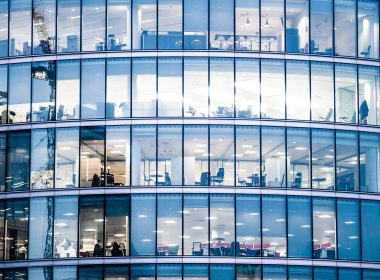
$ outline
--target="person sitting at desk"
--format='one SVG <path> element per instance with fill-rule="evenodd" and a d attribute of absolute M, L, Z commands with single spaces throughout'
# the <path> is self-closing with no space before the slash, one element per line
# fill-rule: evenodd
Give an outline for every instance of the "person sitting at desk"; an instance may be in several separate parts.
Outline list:
<path fill-rule="evenodd" d="M 120 251 L 120 246 L 117 242 L 113 242 L 111 251 L 111 255 L 114 256 L 123 256 L 121 249 Z"/>

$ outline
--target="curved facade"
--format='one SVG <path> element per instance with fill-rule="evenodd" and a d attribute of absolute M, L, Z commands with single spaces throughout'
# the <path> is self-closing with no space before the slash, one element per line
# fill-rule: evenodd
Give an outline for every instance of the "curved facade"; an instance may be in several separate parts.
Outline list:
<path fill-rule="evenodd" d="M 380 279 L 380 114 L 379 1 L 301 0 L 78 0 L 0 0 L 0 271 L 2 279 L 13 280 L 158 279 L 209 279 L 213 280 L 278 279 Z"/>

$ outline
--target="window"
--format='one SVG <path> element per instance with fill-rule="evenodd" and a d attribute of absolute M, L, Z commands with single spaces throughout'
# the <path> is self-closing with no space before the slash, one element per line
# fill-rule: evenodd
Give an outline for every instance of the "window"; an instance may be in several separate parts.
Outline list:
<path fill-rule="evenodd" d="M 105 41 L 106 25 L 106 17 L 105 10 L 106 0 L 82 0 L 82 51 L 104 51 L 106 43 Z"/>
<path fill-rule="evenodd" d="M 106 153 L 107 157 L 106 161 L 106 186 L 129 186 L 130 184 L 130 126 L 107 126 L 106 131 L 107 135 L 106 144 Z"/>
<path fill-rule="evenodd" d="M 149 280 L 155 280 L 156 274 L 156 265 L 154 264 L 134 264 L 136 265 L 131 265 L 130 280 L 138 280 L 142 279 Z"/>
<path fill-rule="evenodd" d="M 231 246 L 232 253 L 237 256 L 251 257 L 255 257 L 260 256 L 261 242 L 261 217 L 260 219 L 261 212 L 260 197 L 253 195 L 242 195 L 236 194 L 236 240 L 235 247 Z"/>
<path fill-rule="evenodd" d="M 287 177 L 288 175 L 287 186 L 289 188 L 310 188 L 310 130 L 303 128 L 292 128 L 288 127 L 287 130 Z"/>
<path fill-rule="evenodd" d="M 157 256 L 175 256 L 182 255 L 182 194 L 159 194 L 157 197 Z"/>
<path fill-rule="evenodd" d="M 235 95 L 236 117 L 239 118 L 259 118 L 260 114 L 260 82 L 259 63 L 259 59 L 255 59 L 235 58 Z"/>
<path fill-rule="evenodd" d="M 0 65 L 0 114 L 1 112 L 0 119 L 0 123 L 2 124 L 6 124 L 7 122 L 7 117 L 9 113 L 7 109 L 8 97 L 8 65 Z M 0 0 L 0 10 L 2 4 Z M 0 20 L 1 18 L 1 12 L 0 14 Z M 1 49 L 0 51 L 0 57 L 1 55 Z M 0 37 L 1 35 L 1 30 L 0 32 Z M 0 22 L 0 26 L 1 28 L 1 24 Z M 1 41 L 0 39 L 0 43 L 1 45 Z"/>
<path fill-rule="evenodd" d="M 1 200 L 3 201 L 0 201 L 0 240 L 1 240 L 0 245 L 0 260 L 4 260 L 5 244 L 4 238 L 5 236 L 5 205 L 6 201 L 5 200 Z M 0 275 L 1 277 L 1 273 Z"/>
<path fill-rule="evenodd" d="M 204 125 L 185 125 L 184 128 L 184 184 L 187 185 L 193 186 L 197 185 L 202 186 L 208 186 L 210 181 L 209 164 L 209 147 L 208 130 L 208 126 Z"/>
<path fill-rule="evenodd" d="M 44 122 L 54 120 L 55 118 L 55 101 L 56 79 L 55 75 L 56 71 L 54 61 L 50 61 L 48 62 L 38 62 L 32 63 L 32 121 L 40 121 Z"/>
<path fill-rule="evenodd" d="M 335 187 L 339 190 L 350 191 L 359 191 L 359 175 L 358 152 L 358 136 L 357 132 L 351 131 L 347 131 L 337 130 L 336 133 L 336 182 L 337 186 Z"/>
<path fill-rule="evenodd" d="M 9 86 L 8 109 L 8 124 L 23 122 L 28 122 L 31 120 L 30 115 L 31 91 L 31 63 L 22 63 L 20 64 L 13 64 L 9 65 Z"/>
<path fill-rule="evenodd" d="M 380 202 L 376 201 L 362 200 L 361 203 L 361 224 L 362 256 L 362 260 L 373 261 L 380 261 L 380 240 L 378 237 L 378 233 L 380 229 Z"/>
<path fill-rule="evenodd" d="M 208 8 L 209 4 L 208 1 L 200 0 L 183 0 L 184 10 L 184 49 L 208 49 L 208 35 L 209 13 Z"/>
<path fill-rule="evenodd" d="M 131 244 L 134 244 L 131 248 L 131 256 L 155 256 L 156 240 L 156 195 L 152 194 L 132 194 L 131 215 Z"/>
<path fill-rule="evenodd" d="M 104 231 L 104 200 L 103 196 L 81 196 L 79 202 L 80 202 L 79 217 L 79 230 L 80 234 L 79 237 L 80 245 L 79 249 L 80 257 L 102 257 L 104 254 L 104 241 L 103 237 Z"/>
<path fill-rule="evenodd" d="M 127 50 L 131 49 L 131 0 L 107 0 L 107 49 L 112 51 Z"/>
<path fill-rule="evenodd" d="M 105 183 L 104 176 L 104 148 L 105 131 L 104 127 L 83 127 L 81 130 L 81 144 L 80 177 L 80 181 L 81 187 L 104 187 Z"/>
<path fill-rule="evenodd" d="M 234 0 L 210 0 L 209 4 L 210 12 L 209 10 L 210 18 L 210 49 L 229 50 L 234 50 L 234 16 L 233 12 L 234 8 Z"/>
<path fill-rule="evenodd" d="M 284 21 L 284 0 L 276 0 L 272 1 L 266 0 L 262 0 L 261 3 L 261 51 L 266 51 L 277 52 L 284 51 Z"/>
<path fill-rule="evenodd" d="M 337 63 L 335 66 L 335 90 L 336 122 L 355 123 L 357 122 L 357 72 L 356 65 L 342 64 Z"/>
<path fill-rule="evenodd" d="M 103 278 L 103 266 L 95 265 L 84 265 L 82 266 L 78 266 L 78 280 L 102 280 Z"/>
<path fill-rule="evenodd" d="M 380 190 L 380 153 L 380 135 L 373 133 L 360 132 L 360 155 L 359 153 L 360 161 L 360 191 L 365 192 L 379 192 Z"/>
<path fill-rule="evenodd" d="M 57 52 L 76 52 L 80 51 L 81 36 L 80 32 L 81 18 L 81 0 L 73 0 L 69 1 L 63 0 L 57 0 Z"/>
<path fill-rule="evenodd" d="M 182 49 L 183 45 L 182 32 L 182 21 L 183 23 L 182 14 L 183 14 L 182 7 L 182 0 L 158 0 L 158 49 Z"/>
<path fill-rule="evenodd" d="M 335 55 L 346 56 L 356 56 L 356 6 L 357 2 L 353 0 L 334 0 L 334 21 L 335 51 Z"/>
<path fill-rule="evenodd" d="M 309 61 L 304 61 L 286 60 L 286 101 L 287 109 L 286 107 L 287 119 L 310 120 L 310 101 L 309 66 Z"/>
<path fill-rule="evenodd" d="M 241 50 L 258 51 L 260 47 L 259 36 L 259 24 L 260 20 L 259 11 L 259 1 L 257 0 L 253 1 L 249 0 L 236 0 L 235 3 L 235 49 L 240 51 Z"/>
<path fill-rule="evenodd" d="M 183 280 L 191 280 L 195 278 L 203 280 L 207 280 L 209 275 L 209 265 L 207 264 L 184 264 L 183 267 Z"/>
<path fill-rule="evenodd" d="M 311 99 L 312 121 L 323 121 L 334 122 L 334 82 L 333 63 L 319 62 L 311 61 Z"/>
<path fill-rule="evenodd" d="M 380 272 L 379 270 L 369 269 L 362 269 L 362 273 L 363 277 L 364 280 L 374 280 L 380 277 Z"/>
<path fill-rule="evenodd" d="M 3 279 L 9 280 L 13 279 L 22 280 L 27 280 L 28 278 L 28 269 L 26 268 L 16 268 L 14 269 L 5 269 L 4 272 Z"/>
<path fill-rule="evenodd" d="M 311 36 L 310 43 L 310 53 L 325 55 L 333 55 L 332 43 L 333 39 L 333 0 L 310 0 L 310 32 Z"/>
<path fill-rule="evenodd" d="M 79 128 L 56 128 L 56 135 L 55 164 L 55 188 L 74 188 L 78 187 L 79 167 Z"/>
<path fill-rule="evenodd" d="M 8 8 L 9 4 L 7 0 L 4 0 L 0 1 L 0 57 L 4 57 L 8 56 Z"/>
<path fill-rule="evenodd" d="M 287 277 L 287 271 L 286 266 L 274 265 L 263 265 L 262 272 L 262 279 L 265 280 L 273 280 L 273 279 L 277 280 L 282 279 L 286 279 Z"/>
<path fill-rule="evenodd" d="M 58 196 L 54 198 L 54 258 L 66 258 L 77 257 L 78 243 L 78 196 Z"/>
<path fill-rule="evenodd" d="M 150 125 L 140 126 L 132 126 L 132 153 L 131 162 L 132 186 L 155 186 L 157 181 L 157 174 L 156 157 L 157 153 L 156 140 L 156 126 Z"/>
<path fill-rule="evenodd" d="M 208 117 L 209 88 L 208 81 L 208 58 L 192 58 L 184 58 L 184 117 Z M 196 0 L 188 0 L 193 2 Z"/>
<path fill-rule="evenodd" d="M 156 49 L 157 41 L 157 0 L 133 0 L 132 21 L 133 19 L 132 28 L 133 26 L 132 35 L 133 49 L 138 50 L 147 50 Z"/>
<path fill-rule="evenodd" d="M 6 132 L 2 132 L 4 133 L 0 133 L 0 192 L 4 192 L 6 189 L 6 182 L 7 180 L 6 175 L 6 171 L 7 161 L 6 163 L 7 157 L 7 136 Z M 0 260 L 1 258 L 1 250 L 0 252 Z M 0 235 L 1 237 L 1 232 Z M 1 248 L 1 243 L 0 246 Z M 1 225 L 1 221 L 0 223 Z"/>
<path fill-rule="evenodd" d="M 281 127 L 261 127 L 262 135 L 262 154 L 261 158 L 262 180 L 262 187 L 286 187 L 286 176 L 285 145 L 285 129 Z"/>
<path fill-rule="evenodd" d="M 227 117 L 231 118 L 234 117 L 234 63 L 233 59 L 229 58 L 210 58 L 210 85 L 209 89 L 210 93 L 210 113 L 211 117 L 216 117 L 220 118 Z"/>
<path fill-rule="evenodd" d="M 129 118 L 131 114 L 131 73 L 130 75 L 131 67 L 131 63 L 129 58 L 113 58 L 111 59 L 107 59 L 107 84 L 106 117 L 109 118 L 118 118 L 122 117 L 125 118 Z"/>
<path fill-rule="evenodd" d="M 379 58 L 379 45 L 378 40 L 379 26 L 379 5 L 378 1 L 370 0 L 360 0 L 357 2 L 358 16 L 357 14 L 358 28 L 358 39 L 357 37 L 358 45 L 358 56 L 366 58 Z"/>
<path fill-rule="evenodd" d="M 316 280 L 327 280 L 325 279 L 332 280 L 336 280 L 337 278 L 337 269 L 334 267 L 315 267 L 314 270 L 314 275 L 313 279 Z"/>
<path fill-rule="evenodd" d="M 338 279 L 356 280 L 362 279 L 361 274 L 361 269 L 345 268 L 339 268 L 338 273 Z"/>
<path fill-rule="evenodd" d="M 55 143 L 55 132 L 53 128 L 47 129 L 37 129 L 31 131 L 31 180 L 31 189 L 46 189 L 54 187 L 54 165 Z"/>
<path fill-rule="evenodd" d="M 129 280 L 129 265 L 106 265 L 104 268 L 104 280 L 111 280 L 115 279 L 124 280 Z"/>
<path fill-rule="evenodd" d="M 359 76 L 359 124 L 363 125 L 368 124 L 373 125 L 380 124 L 380 109 L 377 105 L 379 101 L 379 68 L 377 67 L 360 65 L 358 66 Z"/>
<path fill-rule="evenodd" d="M 184 255 L 189 256 L 207 256 L 209 249 L 209 241 L 208 233 L 209 223 L 208 216 L 209 218 L 208 206 L 209 208 L 208 195 L 206 194 L 184 194 L 183 223 L 183 229 Z"/>
<path fill-rule="evenodd" d="M 322 259 L 336 259 L 336 236 L 335 221 L 336 217 L 335 212 L 336 207 L 335 203 L 335 199 L 330 198 L 314 197 L 313 200 L 313 258 Z"/>
<path fill-rule="evenodd" d="M 312 279 L 313 272 L 313 268 L 308 266 L 288 266 L 288 279 L 291 280 L 307 280 Z"/>
<path fill-rule="evenodd" d="M 157 280 L 182 280 L 182 264 L 157 264 Z"/>
<path fill-rule="evenodd" d="M 236 272 L 236 279 L 239 280 L 248 280 L 246 279 L 253 280 L 261 280 L 261 265 L 243 264 L 236 264 L 235 268 Z"/>
<path fill-rule="evenodd" d="M 42 267 L 29 267 L 28 270 L 28 279 L 51 279 L 53 274 L 52 269 L 52 267 L 44 266 Z"/>
<path fill-rule="evenodd" d="M 312 129 L 311 137 L 312 141 L 312 154 L 311 158 L 312 170 L 312 188 L 319 189 L 323 189 L 334 190 L 335 186 L 334 157 L 335 159 L 334 136 L 334 130 Z"/>
<path fill-rule="evenodd" d="M 286 40 L 285 44 L 286 46 L 286 52 L 305 53 L 309 53 L 309 1 L 303 0 L 286 0 L 286 34 L 285 32 Z"/>
<path fill-rule="evenodd" d="M 56 120 L 60 121 L 63 120 L 75 119 L 79 119 L 80 107 L 79 105 L 80 101 L 80 60 L 66 60 L 64 61 L 57 61 L 57 69 L 56 110 Z"/>
<path fill-rule="evenodd" d="M 182 58 L 178 58 L 160 57 L 158 60 L 158 117 L 182 117 L 182 62 L 183 64 Z"/>
<path fill-rule="evenodd" d="M 133 58 L 132 61 L 133 72 L 132 81 L 132 99 L 133 103 L 132 107 L 133 109 L 132 113 L 133 117 L 156 117 L 156 108 L 157 94 L 156 81 L 157 77 L 156 68 L 156 58 Z"/>
<path fill-rule="evenodd" d="M 105 256 L 120 257 L 129 255 L 129 234 L 130 230 L 129 226 L 130 220 L 130 197 L 127 195 L 110 195 L 105 197 Z"/>
<path fill-rule="evenodd" d="M 25 191 L 29 189 L 30 179 L 30 131 L 19 131 L 15 132 L 9 132 L 7 140 L 8 145 L 7 158 L 7 168 L 6 166 L 7 174 L 6 187 L 7 191 Z"/>
<path fill-rule="evenodd" d="M 104 118 L 105 114 L 105 59 L 88 59 L 82 60 L 81 75 L 81 119 Z"/>
<path fill-rule="evenodd" d="M 285 78 L 284 71 L 285 69 L 284 60 L 266 59 L 262 59 L 261 62 L 261 118 L 285 119 Z"/>
<path fill-rule="evenodd" d="M 10 8 L 10 20 L 9 24 L 10 29 L 9 40 L 9 56 L 31 55 L 32 51 L 31 34 L 32 30 L 31 26 L 32 20 L 32 1 L 14 0 L 9 2 Z"/>
<path fill-rule="evenodd" d="M 262 195 L 262 256 L 267 257 L 283 257 L 287 256 L 286 219 L 286 198 L 283 196 L 278 196 Z"/>
<path fill-rule="evenodd" d="M 210 264 L 210 279 L 213 280 L 234 280 L 235 278 L 235 266 L 231 264 Z"/>
<path fill-rule="evenodd" d="M 33 1 L 33 54 L 39 54 L 37 55 L 55 53 L 56 41 L 55 43 L 56 35 L 56 0 L 41 0 L 39 1 Z"/>
<path fill-rule="evenodd" d="M 54 280 L 63 280 L 76 279 L 77 275 L 77 266 L 53 266 L 53 270 Z"/>

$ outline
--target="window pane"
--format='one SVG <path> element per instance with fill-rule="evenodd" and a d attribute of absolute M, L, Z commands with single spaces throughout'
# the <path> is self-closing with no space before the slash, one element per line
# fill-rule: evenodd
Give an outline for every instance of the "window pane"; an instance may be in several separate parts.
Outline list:
<path fill-rule="evenodd" d="M 209 265 L 207 264 L 184 264 L 183 267 L 184 272 L 183 273 L 183 280 L 191 280 L 195 278 L 201 280 L 208 280 L 209 270 Z"/>
<path fill-rule="evenodd" d="M 158 61 L 158 113 L 159 117 L 182 117 L 182 58 L 159 58 Z"/>
<path fill-rule="evenodd" d="M 28 199 L 16 199 L 12 200 L 7 200 L 6 205 L 6 209 L 5 238 L 5 260 L 26 260 L 28 257 L 28 218 L 29 214 L 28 203 Z"/>
<path fill-rule="evenodd" d="M 9 116 L 9 111 L 7 110 L 8 94 L 8 65 L 0 65 L 0 114 L 1 112 L 0 119 L 0 123 L 2 124 L 6 124 L 7 122 L 7 116 Z M 0 57 L 1 55 L 1 39 L 0 41 Z M 0 10 L 2 4 L 0 0 Z M 1 11 L 0 13 L 0 20 L 1 18 Z M 0 37 L 1 35 L 1 30 L 0 32 Z"/>
<path fill-rule="evenodd" d="M 28 272 L 27 268 L 17 268 L 13 269 L 5 269 L 4 272 L 4 280 L 16 280 L 14 279 L 21 280 L 26 280 L 28 279 L 27 272 Z"/>
<path fill-rule="evenodd" d="M 309 1 L 305 0 L 286 0 L 286 52 L 307 53 L 309 52 Z"/>
<path fill-rule="evenodd" d="M 204 125 L 185 125 L 184 128 L 184 184 L 193 186 L 196 185 L 205 186 L 209 185 L 209 161 L 208 126 Z"/>
<path fill-rule="evenodd" d="M 261 280 L 261 265 L 241 264 L 237 264 L 236 267 L 236 279 L 239 280 Z"/>
<path fill-rule="evenodd" d="M 333 267 L 334 268 L 328 267 L 315 267 L 314 270 L 314 280 L 336 280 L 337 278 L 337 269 Z"/>
<path fill-rule="evenodd" d="M 54 169 L 55 140 L 55 131 L 52 127 L 48 129 L 40 129 L 32 130 L 31 141 L 31 183 L 31 189 L 44 189 L 53 188 Z"/>
<path fill-rule="evenodd" d="M 261 59 L 261 117 L 266 118 L 285 119 L 285 89 L 284 60 Z"/>
<path fill-rule="evenodd" d="M 99 187 L 104 186 L 104 148 L 105 131 L 104 127 L 85 127 L 81 129 L 81 145 L 80 180 L 80 187 Z"/>
<path fill-rule="evenodd" d="M 290 60 L 286 62 L 286 89 L 287 119 L 310 120 L 310 97 L 309 74 L 309 62 L 301 61 Z"/>
<path fill-rule="evenodd" d="M 8 5 L 9 5 L 7 0 L 1 0 L 0 3 L 0 57 L 4 57 L 8 56 L 8 9 Z"/>
<path fill-rule="evenodd" d="M 379 67 L 367 66 L 359 65 L 359 102 L 359 124 L 368 124 L 375 125 L 380 123 L 380 112 L 377 108 L 377 105 L 379 97 Z"/>
<path fill-rule="evenodd" d="M 133 64 L 132 88 L 133 112 L 132 111 L 133 117 L 156 117 L 156 102 L 157 98 L 156 87 L 156 81 L 157 77 L 156 68 L 156 58 L 133 58 L 132 62 Z"/>
<path fill-rule="evenodd" d="M 334 122 L 334 82 L 333 65 L 332 63 L 318 62 L 311 62 L 311 98 L 312 120 L 315 121 L 327 121 Z"/>
<path fill-rule="evenodd" d="M 183 23 L 182 14 L 182 0 L 158 0 L 158 49 L 182 49 L 183 45 L 182 40 L 182 21 Z"/>
<path fill-rule="evenodd" d="M 208 76 L 208 58 L 185 58 L 184 61 L 184 117 L 208 117 L 208 105 L 209 97 Z M 197 0 L 189 0 L 192 1 L 199 1 Z"/>
<path fill-rule="evenodd" d="M 380 134 L 360 132 L 360 190 L 364 192 L 379 192 L 380 188 L 380 151 Z"/>
<path fill-rule="evenodd" d="M 310 0 L 310 26 L 311 32 L 310 49 L 310 53 L 320 54 L 325 55 L 333 55 L 332 43 L 333 25 L 333 0 Z"/>
<path fill-rule="evenodd" d="M 78 187 L 79 163 L 79 128 L 57 128 L 56 131 L 55 168 L 55 188 L 73 188 Z"/>
<path fill-rule="evenodd" d="M 287 256 L 286 219 L 286 201 L 284 196 L 275 196 L 263 195 L 262 198 L 262 252 L 264 257 L 283 257 Z"/>
<path fill-rule="evenodd" d="M 38 62 L 32 63 L 32 121 L 44 121 L 42 122 L 53 120 L 55 119 L 55 92 L 56 88 L 55 67 L 55 61 L 50 61 L 48 62 Z"/>
<path fill-rule="evenodd" d="M 359 57 L 372 58 L 379 58 L 379 45 L 378 41 L 379 23 L 379 2 L 372 0 L 358 0 L 358 19 L 357 17 L 358 23 L 358 53 Z"/>
<path fill-rule="evenodd" d="M 152 194 L 132 194 L 131 219 L 131 256 L 151 256 L 155 255 L 156 241 L 156 195 Z"/>
<path fill-rule="evenodd" d="M 361 276 L 361 269 L 343 268 L 339 268 L 338 273 L 338 279 L 353 280 L 357 280 L 362 279 Z"/>
<path fill-rule="evenodd" d="M 182 255 L 182 194 L 160 194 L 157 198 L 157 256 L 175 256 Z"/>
<path fill-rule="evenodd" d="M 318 198 L 314 197 L 313 200 L 313 258 L 324 259 L 336 259 L 336 247 L 335 210 L 335 199 L 327 198 Z"/>
<path fill-rule="evenodd" d="M 7 157 L 7 136 L 6 132 L 2 132 L 4 133 L 0 133 L 0 192 L 4 192 L 6 189 L 6 185 L 8 178 L 6 178 L 6 171 L 7 161 L 6 163 Z M 0 253 L 0 260 L 1 258 L 1 251 Z M 1 248 L 1 243 L 0 246 Z M 1 225 L 1 221 L 0 223 Z M 0 235 L 1 237 L 1 233 Z"/>
<path fill-rule="evenodd" d="M 131 265 L 130 280 L 138 280 L 142 279 L 151 280 L 155 280 L 155 264 L 134 264 L 136 265 Z"/>
<path fill-rule="evenodd" d="M 158 125 L 158 149 L 157 153 L 158 159 L 157 186 L 175 186 L 182 185 L 183 172 L 182 167 L 182 126 L 178 125 Z"/>
<path fill-rule="evenodd" d="M 335 64 L 335 85 L 336 119 L 337 122 L 341 122 L 356 123 L 357 121 L 356 111 L 357 101 L 357 78 L 356 65 L 342 64 Z"/>
<path fill-rule="evenodd" d="M 208 7 L 208 1 L 200 0 L 183 0 L 184 2 L 184 49 L 208 49 L 208 27 L 209 21 L 208 14 L 209 16 Z"/>
<path fill-rule="evenodd" d="M 378 233 L 380 229 L 380 201 L 373 201 L 363 200 L 361 203 L 361 218 L 362 250 L 362 259 L 370 261 L 380 261 L 380 240 L 378 237 Z"/>
<path fill-rule="evenodd" d="M 260 83 L 259 64 L 259 60 L 255 59 L 236 58 L 235 63 L 235 95 L 236 117 L 241 118 L 259 118 L 260 114 Z"/>
<path fill-rule="evenodd" d="M 362 270 L 363 276 L 362 280 L 374 280 L 379 278 L 380 276 L 380 270 L 368 269 L 364 269 Z"/>
<path fill-rule="evenodd" d="M 31 63 L 22 63 L 20 64 L 15 64 L 9 65 L 9 87 L 8 110 L 9 110 L 8 121 L 9 124 L 21 122 L 26 122 L 30 121 L 30 114 L 31 92 Z"/>
<path fill-rule="evenodd" d="M 83 14 L 82 23 L 82 51 L 101 51 L 105 50 L 105 27 L 106 23 L 105 21 L 106 17 L 105 10 L 105 4 L 106 0 L 82 0 L 82 16 Z"/>
<path fill-rule="evenodd" d="M 358 153 L 358 136 L 357 132 L 349 131 L 342 131 L 337 130 L 336 133 L 336 182 L 338 190 L 353 191 L 359 191 L 359 176 Z"/>
<path fill-rule="evenodd" d="M 80 201 L 79 217 L 80 239 L 80 257 L 99 257 L 103 256 L 104 252 L 104 242 L 103 238 L 104 228 L 104 200 L 103 196 L 82 196 L 79 201 Z"/>
<path fill-rule="evenodd" d="M 151 49 L 156 49 L 157 41 L 157 0 L 133 0 L 133 12 L 132 16 L 133 24 L 132 22 L 133 31 L 132 29 L 133 39 L 133 49 L 139 50 L 140 49 L 144 50 Z"/>
<path fill-rule="evenodd" d="M 96 118 L 104 118 L 105 114 L 105 59 L 88 59 L 86 60 L 82 60 L 81 75 L 81 119 Z"/>
<path fill-rule="evenodd" d="M 77 274 L 77 266 L 53 266 L 53 274 L 54 280 L 76 280 Z"/>
<path fill-rule="evenodd" d="M 252 0 L 235 0 L 235 49 L 240 51 L 241 50 L 259 50 L 259 0 L 250 1 Z"/>
<path fill-rule="evenodd" d="M 105 238 L 106 250 L 105 255 L 114 257 L 129 256 L 129 233 L 130 211 L 130 197 L 127 195 L 111 195 L 105 197 Z"/>
<path fill-rule="evenodd" d="M 56 0 L 41 0 L 39 1 L 33 1 L 33 53 L 38 55 L 45 54 L 55 53 L 55 49 L 56 15 L 55 11 L 56 7 Z"/>
<path fill-rule="evenodd" d="M 31 280 L 35 279 L 48 280 L 52 279 L 53 274 L 52 269 L 52 267 L 49 267 L 46 266 L 42 267 L 29 267 L 28 272 L 28 279 Z"/>
<path fill-rule="evenodd" d="M 237 251 L 237 256 L 241 256 L 252 257 L 260 256 L 261 241 L 261 237 L 260 202 L 260 197 L 252 195 L 236 195 L 236 240 L 235 249 L 231 244 L 231 249 Z"/>
<path fill-rule="evenodd" d="M 103 278 L 103 266 L 87 265 L 89 266 L 78 266 L 78 280 L 102 280 Z"/>
<path fill-rule="evenodd" d="M 260 126 L 236 126 L 236 140 L 235 138 L 236 146 L 236 185 L 251 187 L 256 187 L 260 186 Z"/>
<path fill-rule="evenodd" d="M 265 280 L 279 280 L 286 279 L 287 277 L 287 271 L 286 266 L 274 265 L 263 265 L 262 279 Z"/>
<path fill-rule="evenodd" d="M 24 191 L 29 189 L 30 175 L 30 131 L 20 131 L 16 132 L 9 132 L 7 140 L 8 144 L 7 159 L 7 172 L 6 181 L 7 191 Z"/>
<path fill-rule="evenodd" d="M 261 11 L 262 9 L 261 18 L 261 51 L 273 51 L 275 52 L 284 51 L 284 25 L 283 21 L 284 15 L 284 0 L 276 0 L 272 1 L 266 0 L 261 0 Z"/>
<path fill-rule="evenodd" d="M 312 155 L 311 159 L 312 169 L 312 188 L 319 189 L 326 189 L 333 190 L 335 183 L 334 160 L 335 157 L 334 152 L 334 130 L 312 129 L 311 140 L 312 138 Z"/>
<path fill-rule="evenodd" d="M 127 50 L 131 49 L 131 0 L 107 0 L 107 49 L 115 51 L 118 50 Z"/>
<path fill-rule="evenodd" d="M 288 249 L 289 250 L 288 255 L 290 257 L 298 257 L 311 258 L 312 239 L 311 226 L 311 202 L 309 197 L 295 196 L 289 196 L 288 199 Z"/>
<path fill-rule="evenodd" d="M 152 186 L 156 185 L 156 177 L 157 173 L 156 160 L 156 126 L 150 125 L 144 126 L 132 126 L 132 156 L 131 160 L 132 186 Z"/>
<path fill-rule="evenodd" d="M 210 0 L 209 6 L 210 10 L 210 49 L 230 50 L 234 50 L 234 17 L 233 13 L 234 7 L 234 0 Z"/>
<path fill-rule="evenodd" d="M 288 266 L 288 280 L 311 280 L 313 276 L 311 275 L 313 274 L 312 267 L 302 266 Z"/>
<path fill-rule="evenodd" d="M 79 117 L 80 109 L 79 105 L 80 95 L 80 61 L 76 60 L 68 60 L 64 61 L 57 61 L 57 75 L 56 112 L 56 120 L 78 119 Z"/>
<path fill-rule="evenodd" d="M 107 147 L 106 152 L 107 156 L 106 171 L 106 186 L 130 186 L 130 126 L 107 126 L 107 136 L 106 143 Z"/>
<path fill-rule="evenodd" d="M 58 39 L 57 44 L 57 52 L 76 52 L 80 51 L 80 33 L 81 13 L 80 0 L 73 0 L 69 1 L 65 0 L 57 0 L 57 35 Z"/>
<path fill-rule="evenodd" d="M 287 186 L 291 188 L 310 188 L 310 130 L 303 128 L 287 128 L 287 169 L 288 175 Z"/>
<path fill-rule="evenodd" d="M 235 269 L 234 265 L 230 264 L 210 264 L 210 279 L 213 280 L 231 280 L 235 279 Z"/>
<path fill-rule="evenodd" d="M 210 61 L 210 111 L 211 117 L 234 117 L 234 63 L 233 59 L 227 58 L 211 58 Z"/>
<path fill-rule="evenodd" d="M 280 127 L 262 127 L 262 161 L 261 165 L 262 171 L 262 186 L 275 187 L 286 187 L 285 146 L 285 129 Z"/>
<path fill-rule="evenodd" d="M 352 0 L 334 0 L 334 21 L 335 51 L 335 55 L 346 56 L 356 56 L 356 1 Z"/>
<path fill-rule="evenodd" d="M 0 260 L 4 260 L 5 244 L 4 240 L 5 234 L 5 205 L 6 201 L 5 200 L 1 200 L 0 203 Z M 2 276 L 0 272 L 0 277 Z"/>
<path fill-rule="evenodd" d="M 157 264 L 157 280 L 182 280 L 182 264 Z"/>
<path fill-rule="evenodd" d="M 131 111 L 131 97 L 130 92 L 131 88 L 130 65 L 131 63 L 129 58 L 114 58 L 112 59 L 107 59 L 107 95 L 106 114 L 107 118 L 130 117 Z"/>
<path fill-rule="evenodd" d="M 78 244 L 78 196 L 61 196 L 59 197 L 55 197 L 54 206 L 54 258 L 60 258 L 77 257 Z"/>
<path fill-rule="evenodd" d="M 209 223 L 208 216 L 208 195 L 204 194 L 185 194 L 184 197 L 183 222 L 184 224 L 183 240 L 184 244 L 184 255 L 189 256 L 200 256 L 204 255 L 207 256 L 209 248 L 208 244 L 208 227 Z M 186 268 L 185 270 L 185 277 L 186 275 Z"/>
<path fill-rule="evenodd" d="M 106 265 L 104 268 L 104 280 L 112 280 L 116 279 L 121 280 L 129 280 L 129 265 Z"/>
<path fill-rule="evenodd" d="M 29 249 L 29 259 L 33 259 L 52 258 L 52 249 L 53 215 L 53 197 L 42 197 L 38 198 L 30 198 L 30 218 L 29 229 L 30 227 L 28 243 L 30 244 Z"/>
<path fill-rule="evenodd" d="M 31 29 L 32 17 L 32 1 L 17 0 L 9 1 L 10 5 L 10 35 L 9 42 L 10 56 L 29 55 L 31 54 L 32 45 L 31 42 L 31 35 L 32 27 Z"/>

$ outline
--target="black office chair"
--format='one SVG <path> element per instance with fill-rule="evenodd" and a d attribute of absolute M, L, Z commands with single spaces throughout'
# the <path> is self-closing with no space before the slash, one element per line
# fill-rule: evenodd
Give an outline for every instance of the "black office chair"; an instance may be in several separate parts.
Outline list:
<path fill-rule="evenodd" d="M 302 174 L 301 172 L 297 172 L 296 175 L 295 180 L 294 178 L 294 182 L 291 183 L 291 187 L 294 188 L 301 188 L 302 180 Z"/>
<path fill-rule="evenodd" d="M 209 172 L 202 172 L 201 175 L 200 181 L 199 185 L 204 186 L 210 185 L 209 184 Z"/>
<path fill-rule="evenodd" d="M 369 45 L 367 49 L 365 49 L 361 52 L 360 53 L 361 56 L 368 57 L 370 55 L 371 49 L 371 45 Z"/>
<path fill-rule="evenodd" d="M 224 181 L 224 168 L 219 168 L 216 176 L 212 176 L 211 178 L 211 182 L 214 183 L 222 184 Z"/>

